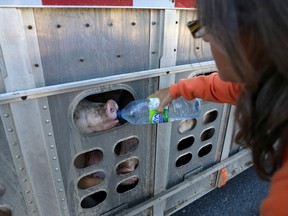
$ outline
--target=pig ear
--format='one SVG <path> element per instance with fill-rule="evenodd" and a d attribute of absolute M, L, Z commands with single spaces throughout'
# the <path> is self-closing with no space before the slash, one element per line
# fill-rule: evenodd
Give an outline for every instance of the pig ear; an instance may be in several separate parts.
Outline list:
<path fill-rule="evenodd" d="M 107 102 L 106 112 L 108 113 L 112 113 L 116 111 L 116 108 L 113 103 L 111 103 Z"/>

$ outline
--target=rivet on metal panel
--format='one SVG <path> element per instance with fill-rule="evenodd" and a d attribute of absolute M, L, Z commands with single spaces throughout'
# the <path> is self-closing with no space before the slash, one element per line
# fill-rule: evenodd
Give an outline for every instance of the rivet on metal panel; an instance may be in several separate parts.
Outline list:
<path fill-rule="evenodd" d="M 59 24 L 56 25 L 57 28 L 61 28 L 61 25 Z"/>
<path fill-rule="evenodd" d="M 52 149 L 56 146 L 53 145 L 51 145 L 50 148 Z"/>
<path fill-rule="evenodd" d="M 166 74 L 169 74 L 170 72 L 171 71 L 166 71 Z"/>
<path fill-rule="evenodd" d="M 122 56 L 118 54 L 116 57 L 119 58 Z"/>
<path fill-rule="evenodd" d="M 39 67 L 39 64 L 34 64 L 35 67 Z"/>
<path fill-rule="evenodd" d="M 26 100 L 27 98 L 27 96 L 22 96 L 21 98 L 22 100 Z"/>
<path fill-rule="evenodd" d="M 16 146 L 17 144 L 17 142 L 15 142 L 11 145 Z"/>
<path fill-rule="evenodd" d="M 152 51 L 151 54 L 156 54 L 156 51 Z"/>
<path fill-rule="evenodd" d="M 28 29 L 31 30 L 33 29 L 32 25 L 28 25 Z"/>
<path fill-rule="evenodd" d="M 113 27 L 113 23 L 111 22 L 110 21 L 107 25 L 111 27 L 112 25 Z"/>
<path fill-rule="evenodd" d="M 178 51 L 176 50 L 178 49 L 174 49 L 174 52 Z"/>
<path fill-rule="evenodd" d="M 59 192 L 63 192 L 63 191 L 62 187 L 60 190 L 59 188 Z"/>
<path fill-rule="evenodd" d="M 58 179 L 57 182 L 61 182 L 61 179 Z"/>
<path fill-rule="evenodd" d="M 66 210 L 66 207 L 63 207 L 63 210 Z"/>
<path fill-rule="evenodd" d="M 198 47 L 194 47 L 198 50 L 201 48 L 197 46 Z"/>
<path fill-rule="evenodd" d="M 52 133 L 48 133 L 48 136 L 52 136 Z"/>
<path fill-rule="evenodd" d="M 88 27 L 90 26 L 89 23 L 86 23 L 85 26 Z"/>
<path fill-rule="evenodd" d="M 31 205 L 32 203 L 33 205 L 33 201 L 32 201 L 27 202 Z"/>
<path fill-rule="evenodd" d="M 61 201 L 65 201 L 64 197 L 63 199 L 62 197 Z"/>
<path fill-rule="evenodd" d="M 45 120 L 46 125 L 47 124 L 50 123 L 50 120 L 46 119 L 48 120 Z"/>
<path fill-rule="evenodd" d="M 22 171 L 25 169 L 22 167 L 20 167 L 19 170 Z"/>
<path fill-rule="evenodd" d="M 7 118 L 9 117 L 9 114 L 4 114 L 4 117 Z"/>
<path fill-rule="evenodd" d="M 152 25 L 156 25 L 156 22 L 154 21 L 153 20 Z"/>
<path fill-rule="evenodd" d="M 47 106 L 43 106 L 43 110 L 46 110 L 47 108 Z"/>
<path fill-rule="evenodd" d="M 21 156 L 19 155 L 14 156 L 17 158 L 15 159 L 20 159 Z"/>
<path fill-rule="evenodd" d="M 12 128 L 8 128 L 9 133 L 10 132 L 13 132 L 13 129 Z"/>
<path fill-rule="evenodd" d="M 25 192 L 27 193 L 25 194 L 30 194 L 30 190 L 29 190 Z"/>
<path fill-rule="evenodd" d="M 132 22 L 131 25 L 134 26 L 136 25 L 136 22 Z"/>
<path fill-rule="evenodd" d="M 84 62 L 84 59 L 82 58 L 78 61 L 83 62 Z"/>
<path fill-rule="evenodd" d="M 59 172 L 59 168 L 55 168 L 56 173 L 58 170 Z"/>
<path fill-rule="evenodd" d="M 178 24 L 178 21 L 176 21 L 175 24 Z"/>
<path fill-rule="evenodd" d="M 23 178 L 23 182 L 27 182 L 27 181 L 26 177 L 24 180 Z"/>
<path fill-rule="evenodd" d="M 54 157 L 53 156 L 53 160 L 56 160 L 58 158 Z"/>

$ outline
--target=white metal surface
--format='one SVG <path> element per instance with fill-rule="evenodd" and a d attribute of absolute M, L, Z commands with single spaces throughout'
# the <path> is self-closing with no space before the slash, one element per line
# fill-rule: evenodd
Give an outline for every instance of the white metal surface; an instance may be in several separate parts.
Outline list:
<path fill-rule="evenodd" d="M 218 114 L 217 122 L 212 122 L 207 127 L 217 127 L 217 134 L 206 142 L 213 142 L 213 149 L 207 157 L 199 158 L 200 169 L 196 163 L 179 169 L 170 166 L 180 154 L 170 142 L 179 142 L 183 138 L 175 134 L 176 123 L 161 125 L 157 126 L 134 126 L 127 123 L 115 128 L 89 136 L 80 135 L 72 121 L 73 110 L 79 101 L 87 96 L 99 97 L 106 93 L 126 91 L 135 99 L 145 98 L 158 88 L 166 87 L 180 79 L 217 70 L 215 63 L 212 59 L 208 44 L 200 40 L 194 40 L 186 27 L 186 22 L 195 18 L 195 11 L 174 10 L 170 8 L 172 1 L 154 1 L 155 7 L 170 7 L 164 10 L 147 9 L 143 10 L 97 7 L 37 8 L 33 6 L 17 9 L 11 5 L 0 9 L 0 70 L 1 74 L 0 85 L 0 106 L 1 122 L 6 135 L 1 145 L 8 143 L 17 176 L 15 183 L 22 190 L 25 203 L 12 213 L 28 210 L 27 215 L 136 215 L 150 215 L 153 208 L 153 215 L 168 215 L 210 191 L 216 186 L 216 176 L 220 168 L 226 167 L 231 178 L 252 164 L 249 150 L 244 150 L 232 156 L 229 155 L 232 138 L 230 129 L 232 117 L 228 124 L 227 114 L 229 106 L 205 104 L 205 111 L 217 110 Z M 124 139 L 133 136 L 138 137 L 141 145 L 131 154 L 140 160 L 138 168 L 128 175 L 118 176 L 115 172 L 115 166 L 131 156 L 116 157 L 113 151 L 115 145 Z M 104 161 L 98 166 L 83 169 L 75 168 L 74 161 L 77 156 L 96 148 L 104 151 Z M 77 188 L 77 183 L 80 178 L 92 172 L 96 169 L 105 171 L 106 177 L 102 184 L 84 190 Z M 100 190 L 104 190 L 109 195 L 103 202 L 90 209 L 85 209 L 80 206 L 82 199 Z M 119 182 L 132 175 L 138 175 L 140 182 L 135 189 L 122 194 L 117 193 L 115 189 Z M 3 203 L 11 200 L 11 189 L 0 200 L 0 210 Z M 192 148 L 188 150 L 197 155 L 201 141 Z M 136 0 L 138 7 L 145 7 L 144 3 Z M 203 127 L 194 131 L 202 133 Z M 2 166 L 0 171 L 8 169 Z"/>

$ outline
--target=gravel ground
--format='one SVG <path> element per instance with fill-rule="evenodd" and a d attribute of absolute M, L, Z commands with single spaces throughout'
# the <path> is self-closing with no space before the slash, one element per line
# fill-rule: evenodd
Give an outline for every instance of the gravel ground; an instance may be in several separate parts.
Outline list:
<path fill-rule="evenodd" d="M 171 216 L 239 216 L 259 216 L 259 206 L 262 200 L 267 196 L 269 188 L 269 182 L 264 181 L 259 178 L 256 173 L 253 166 L 232 179 L 228 181 L 224 187 L 216 189 L 187 206 L 179 210 Z"/>

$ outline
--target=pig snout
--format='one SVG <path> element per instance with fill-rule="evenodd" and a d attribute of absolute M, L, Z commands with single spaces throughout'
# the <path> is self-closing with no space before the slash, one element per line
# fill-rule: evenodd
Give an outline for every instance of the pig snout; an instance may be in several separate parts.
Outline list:
<path fill-rule="evenodd" d="M 112 120 L 116 119 L 117 117 L 117 110 L 119 109 L 118 105 L 115 101 L 110 99 L 110 101 L 109 99 L 105 105 L 106 113 L 108 117 Z"/>

